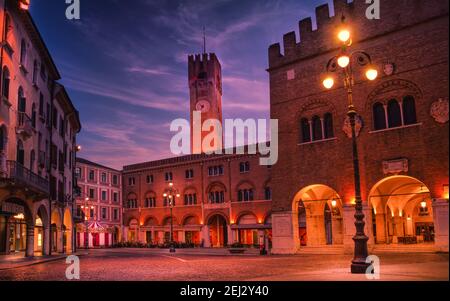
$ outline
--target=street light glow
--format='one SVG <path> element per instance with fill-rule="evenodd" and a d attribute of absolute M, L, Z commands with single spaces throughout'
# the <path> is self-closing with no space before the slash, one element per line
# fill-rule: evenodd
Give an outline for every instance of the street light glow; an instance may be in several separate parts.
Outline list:
<path fill-rule="evenodd" d="M 324 79 L 323 84 L 326 89 L 331 89 L 334 85 L 334 79 L 331 77 L 326 77 L 328 78 Z"/>
<path fill-rule="evenodd" d="M 346 29 L 341 30 L 338 34 L 338 39 L 343 42 L 345 43 L 346 42 L 350 39 L 350 31 Z"/>
<path fill-rule="evenodd" d="M 376 79 L 378 75 L 378 71 L 376 69 L 372 68 L 371 68 L 366 71 L 366 76 L 368 80 L 372 81 Z"/>
<path fill-rule="evenodd" d="M 346 55 L 343 55 L 339 57 L 337 61 L 339 66 L 342 68 L 346 68 L 349 65 L 350 61 L 350 57 Z"/>

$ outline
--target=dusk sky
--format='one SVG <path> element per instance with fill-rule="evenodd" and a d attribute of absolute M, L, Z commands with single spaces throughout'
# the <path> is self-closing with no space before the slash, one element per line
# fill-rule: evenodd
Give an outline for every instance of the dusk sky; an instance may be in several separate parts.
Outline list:
<path fill-rule="evenodd" d="M 268 64 L 267 51 L 270 44 L 282 41 L 283 34 L 294 30 L 298 32 L 298 21 L 304 17 L 313 16 L 315 7 L 328 1 L 322 0 L 191 0 L 183 1 L 161 0 L 81 0 L 81 20 L 70 21 L 65 18 L 66 5 L 64 0 L 33 0 L 31 4 L 31 13 L 62 75 L 62 82 L 67 88 L 72 100 L 79 111 L 83 128 L 77 140 L 84 147 L 79 156 L 119 169 L 124 165 L 170 157 L 169 142 L 174 133 L 170 133 L 169 126 L 172 120 L 179 118 L 189 119 L 189 101 L 187 71 L 187 55 L 202 52 L 202 27 L 206 27 L 207 51 L 216 53 L 222 65 L 223 79 L 223 106 L 224 118 L 269 118 L 269 87 L 267 70 Z"/>

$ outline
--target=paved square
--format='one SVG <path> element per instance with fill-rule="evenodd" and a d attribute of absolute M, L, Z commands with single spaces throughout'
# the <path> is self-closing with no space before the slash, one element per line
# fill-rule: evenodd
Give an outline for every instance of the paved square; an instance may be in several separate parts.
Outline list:
<path fill-rule="evenodd" d="M 81 257 L 81 280 L 86 281 L 143 281 L 264 281 L 325 281 L 334 280 L 339 281 L 366 280 L 365 275 L 353 275 L 349 273 L 349 264 L 352 256 L 344 255 L 306 255 L 284 256 L 222 256 L 202 254 L 186 254 L 181 250 L 177 253 L 171 254 L 166 250 L 138 249 L 111 249 L 109 250 L 89 250 L 89 255 Z M 448 254 L 383 254 L 379 255 L 381 262 L 381 280 L 390 281 L 423 281 L 449 280 L 449 274 Z M 68 266 L 63 259 L 51 262 L 9 270 L 0 270 L 0 280 L 42 280 L 65 281 L 65 271 Z"/>

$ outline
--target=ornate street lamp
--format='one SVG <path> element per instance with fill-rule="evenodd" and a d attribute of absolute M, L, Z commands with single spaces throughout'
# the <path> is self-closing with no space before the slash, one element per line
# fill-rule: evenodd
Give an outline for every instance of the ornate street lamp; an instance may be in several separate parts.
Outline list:
<path fill-rule="evenodd" d="M 173 208 L 175 200 L 175 199 L 180 197 L 180 195 L 176 189 L 174 187 L 173 182 L 169 183 L 169 187 L 163 195 L 163 197 L 168 199 L 169 203 L 170 213 L 170 253 L 172 253 L 176 252 L 174 245 L 173 236 Z"/>
<path fill-rule="evenodd" d="M 87 249 L 89 249 L 89 241 L 88 222 L 88 215 L 89 209 L 94 209 L 94 206 L 89 206 L 88 202 L 90 201 L 89 197 L 86 197 L 84 200 L 84 205 L 81 206 L 81 208 L 84 212 L 85 228 L 85 242 L 86 240 L 85 247 Z M 90 214 L 89 215 L 91 218 Z"/>
<path fill-rule="evenodd" d="M 354 172 L 355 200 L 355 220 L 356 234 L 353 238 L 355 243 L 354 256 L 351 266 L 351 272 L 357 274 L 365 274 L 370 264 L 365 262 L 368 256 L 367 237 L 364 232 L 365 223 L 361 195 L 361 190 L 359 164 L 355 125 L 357 116 L 356 109 L 353 102 L 353 90 L 354 80 L 352 63 L 365 67 L 365 74 L 368 80 L 372 81 L 376 79 L 378 75 L 377 70 L 373 67 L 371 58 L 369 54 L 363 51 L 358 51 L 350 52 L 349 49 L 352 44 L 351 33 L 350 29 L 345 25 L 345 18 L 343 15 L 342 20 L 342 27 L 337 36 L 342 44 L 341 52 L 336 56 L 330 59 L 327 65 L 327 75 L 323 81 L 324 88 L 331 89 L 334 85 L 335 80 L 332 74 L 342 72 L 344 79 L 344 85 L 347 91 L 348 107 L 348 115 L 350 123 L 352 135 L 353 166 Z"/>

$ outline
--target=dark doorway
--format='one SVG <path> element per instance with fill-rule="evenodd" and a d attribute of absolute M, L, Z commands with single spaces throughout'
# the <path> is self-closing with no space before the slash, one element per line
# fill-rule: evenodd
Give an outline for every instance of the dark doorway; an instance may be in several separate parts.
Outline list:
<path fill-rule="evenodd" d="M 227 238 L 228 234 L 227 229 L 227 223 L 224 217 L 220 215 L 215 215 L 209 219 L 209 223 L 208 224 L 210 228 L 210 238 L 211 246 L 214 247 L 222 247 L 227 246 L 228 243 Z"/>

